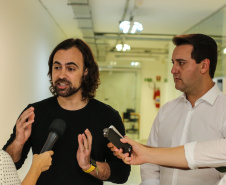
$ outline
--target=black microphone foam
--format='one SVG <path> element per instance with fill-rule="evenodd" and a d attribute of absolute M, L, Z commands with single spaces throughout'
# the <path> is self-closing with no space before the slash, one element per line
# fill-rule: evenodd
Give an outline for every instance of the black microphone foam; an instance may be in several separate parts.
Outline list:
<path fill-rule="evenodd" d="M 58 119 L 53 120 L 53 121 L 49 128 L 50 132 L 46 141 L 40 153 L 40 154 L 46 152 L 44 151 L 48 151 L 51 150 L 57 139 L 63 135 L 66 128 L 66 124 L 64 120 L 60 119 L 56 118 Z"/>
<path fill-rule="evenodd" d="M 214 169 L 216 169 L 216 170 L 222 173 L 225 173 L 226 171 L 226 167 L 219 167 Z"/>
<path fill-rule="evenodd" d="M 64 120 L 58 118 L 54 120 L 53 121 L 49 128 L 50 132 L 54 132 L 57 133 L 57 134 L 60 138 L 64 133 L 66 126 L 66 124 Z"/>

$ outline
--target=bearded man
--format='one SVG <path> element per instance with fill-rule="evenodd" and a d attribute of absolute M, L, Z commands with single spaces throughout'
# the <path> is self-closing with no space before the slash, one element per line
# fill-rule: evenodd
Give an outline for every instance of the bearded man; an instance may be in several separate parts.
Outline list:
<path fill-rule="evenodd" d="M 9 153 L 18 169 L 22 166 L 31 147 L 33 154 L 39 154 L 48 136 L 51 123 L 57 118 L 63 119 L 66 123 L 66 129 L 64 135 L 57 141 L 53 147 L 54 154 L 51 168 L 46 172 L 42 173 L 36 185 L 64 185 L 62 184 L 71 185 L 93 185 L 102 185 L 104 181 L 110 181 L 114 183 L 122 183 L 126 182 L 130 173 L 130 166 L 125 164 L 119 159 L 115 157 L 107 146 L 108 141 L 103 136 L 103 129 L 113 125 L 124 135 L 125 131 L 121 118 L 118 112 L 108 105 L 94 99 L 96 90 L 100 83 L 98 66 L 88 45 L 80 39 L 68 39 L 58 44 L 49 57 L 49 63 L 50 90 L 53 95 L 53 97 L 28 105 L 19 118 L 16 123 L 13 133 L 3 149 Z"/>

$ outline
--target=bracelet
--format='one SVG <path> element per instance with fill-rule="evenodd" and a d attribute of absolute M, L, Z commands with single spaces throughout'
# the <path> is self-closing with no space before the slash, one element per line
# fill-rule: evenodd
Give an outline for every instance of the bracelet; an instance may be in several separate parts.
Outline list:
<path fill-rule="evenodd" d="M 93 171 L 96 167 L 91 164 L 91 166 L 88 170 L 84 170 L 82 169 L 85 173 L 89 173 Z"/>

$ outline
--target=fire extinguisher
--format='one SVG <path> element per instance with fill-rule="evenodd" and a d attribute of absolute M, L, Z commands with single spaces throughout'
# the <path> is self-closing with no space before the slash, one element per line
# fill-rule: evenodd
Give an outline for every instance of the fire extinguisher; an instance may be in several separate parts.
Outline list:
<path fill-rule="evenodd" d="M 154 96 L 155 104 L 156 108 L 160 108 L 160 89 L 158 88 L 154 90 Z"/>

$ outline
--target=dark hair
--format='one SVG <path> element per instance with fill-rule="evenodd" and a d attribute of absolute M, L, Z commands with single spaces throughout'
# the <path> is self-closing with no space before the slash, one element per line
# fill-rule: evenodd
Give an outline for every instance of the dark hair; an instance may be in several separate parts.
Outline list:
<path fill-rule="evenodd" d="M 211 78 L 213 78 L 216 69 L 217 61 L 217 45 L 215 41 L 215 40 L 208 36 L 203 34 L 185 34 L 187 35 L 182 35 L 176 36 L 173 38 L 173 42 L 176 46 L 185 45 L 191 45 L 193 46 L 193 50 L 191 54 L 191 58 L 192 58 L 197 62 L 195 63 L 199 63 L 205 59 L 209 59 L 210 61 L 209 74 Z"/>
<path fill-rule="evenodd" d="M 52 72 L 53 60 L 55 53 L 59 50 L 66 50 L 75 47 L 79 49 L 83 56 L 84 67 L 84 71 L 85 69 L 89 70 L 87 75 L 83 77 L 82 82 L 81 89 L 82 87 L 82 100 L 84 100 L 87 98 L 91 99 L 95 97 L 96 90 L 98 87 L 100 83 L 99 74 L 99 69 L 97 64 L 94 59 L 92 52 L 88 45 L 83 41 L 80 39 L 75 39 L 71 38 L 63 41 L 56 46 L 52 52 L 49 58 L 48 64 L 49 66 L 48 77 L 49 75 L 51 85 L 49 89 L 50 89 L 51 93 L 56 96 L 56 92 L 54 86 L 53 88 L 52 79 Z"/>

